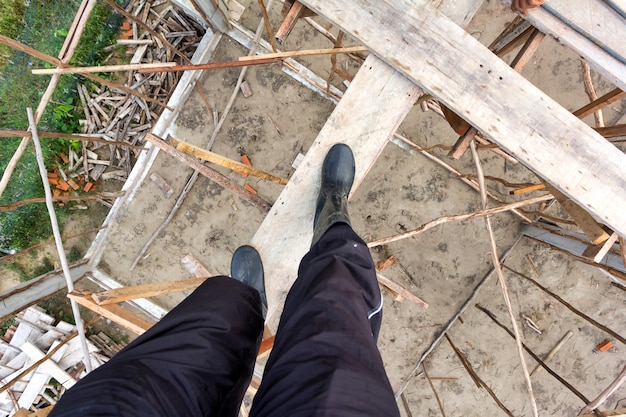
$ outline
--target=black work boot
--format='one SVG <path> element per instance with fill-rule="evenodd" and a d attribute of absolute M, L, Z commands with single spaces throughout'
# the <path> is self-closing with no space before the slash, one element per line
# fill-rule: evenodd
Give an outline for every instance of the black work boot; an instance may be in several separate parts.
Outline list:
<path fill-rule="evenodd" d="M 318 242 L 322 235 L 333 225 L 337 223 L 345 223 L 350 225 L 350 221 L 347 209 L 347 200 L 354 180 L 355 170 L 355 162 L 353 154 L 349 146 L 344 144 L 335 144 L 329 151 L 326 156 L 322 168 L 321 184 L 319 195 L 317 201 L 314 222 L 314 233 L 311 246 Z"/>
<path fill-rule="evenodd" d="M 256 249 L 251 246 L 245 245 L 236 249 L 231 260 L 231 277 L 243 283 L 248 285 L 257 290 L 261 297 L 263 318 L 266 317 L 268 305 L 265 291 L 264 278 L 264 273 L 262 261 L 260 255 Z"/>

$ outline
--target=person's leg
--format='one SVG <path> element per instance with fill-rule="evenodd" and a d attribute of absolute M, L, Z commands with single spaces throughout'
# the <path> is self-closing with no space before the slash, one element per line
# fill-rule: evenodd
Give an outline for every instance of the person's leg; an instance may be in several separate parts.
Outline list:
<path fill-rule="evenodd" d="M 208 416 L 235 417 L 251 376 L 262 335 L 263 323 L 261 301 L 258 291 L 232 278 L 223 276 L 209 279 L 154 326 L 101 367 L 89 374 L 63 396 L 50 415 L 51 417 L 70 416 L 179 416 L 183 417 Z"/>
<path fill-rule="evenodd" d="M 376 343 L 376 336 L 380 327 L 382 300 L 376 277 L 375 267 L 368 248 L 347 223 L 337 223 L 328 229 L 301 262 L 297 279 L 287 297 L 272 352 L 265 368 L 265 373 L 251 411 L 252 417 L 279 416 L 400 416 Z"/>

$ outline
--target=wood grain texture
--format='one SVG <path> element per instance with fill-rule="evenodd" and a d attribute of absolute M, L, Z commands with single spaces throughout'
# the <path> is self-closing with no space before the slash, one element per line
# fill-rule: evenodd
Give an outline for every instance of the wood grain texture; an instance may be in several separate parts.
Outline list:
<path fill-rule="evenodd" d="M 371 51 L 396 68 L 470 123 L 529 168 L 545 178 L 596 218 L 622 234 L 626 234 L 626 216 L 622 208 L 626 205 L 626 171 L 626 155 L 526 80 L 453 22 L 425 1 L 323 0 L 303 0 L 305 4 L 353 36 Z"/>
<path fill-rule="evenodd" d="M 319 188 L 321 165 L 327 152 L 333 144 L 341 142 L 349 145 L 354 152 L 356 163 L 356 174 L 353 193 L 362 181 L 389 139 L 417 99 L 418 87 L 392 68 L 375 57 L 370 56 L 366 60 L 338 105 L 327 121 L 320 133 L 252 239 L 252 245 L 260 252 L 268 279 L 266 283 L 268 299 L 270 324 L 272 315 L 280 309 L 288 291 L 296 277 L 299 263 L 310 247 L 313 231 L 314 208 Z"/>

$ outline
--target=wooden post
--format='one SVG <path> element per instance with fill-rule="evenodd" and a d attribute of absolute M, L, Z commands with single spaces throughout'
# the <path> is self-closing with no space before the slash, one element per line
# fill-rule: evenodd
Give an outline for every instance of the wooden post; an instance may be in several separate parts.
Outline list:
<path fill-rule="evenodd" d="M 296 0 L 291 7 L 283 22 L 277 31 L 275 37 L 277 42 L 282 45 L 293 29 L 297 21 L 301 15 L 305 8 L 303 4 Z"/>

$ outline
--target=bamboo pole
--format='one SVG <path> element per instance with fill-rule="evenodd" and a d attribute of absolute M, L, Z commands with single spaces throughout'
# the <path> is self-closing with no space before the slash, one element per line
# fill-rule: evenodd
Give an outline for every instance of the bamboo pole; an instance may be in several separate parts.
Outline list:
<path fill-rule="evenodd" d="M 124 195 L 124 192 L 120 192 L 116 193 L 103 193 L 95 195 L 71 196 L 61 196 L 51 197 L 51 202 L 60 202 L 75 201 L 90 200 L 105 199 L 116 198 Z M 39 198 L 26 199 L 6 205 L 0 206 L 0 212 L 4 212 L 14 210 L 20 207 L 30 204 L 46 202 L 48 198 L 43 197 Z M 46 177 L 46 183 L 48 183 L 47 176 Z"/>
<path fill-rule="evenodd" d="M 157 62 L 153 63 L 126 64 L 114 65 L 91 66 L 83 67 L 70 67 L 47 69 L 49 68 L 31 69 L 32 74 L 39 75 L 64 74 L 80 74 L 102 72 L 107 72 L 130 71 L 142 69 L 150 69 L 160 67 L 172 67 L 176 66 L 176 62 Z"/>
<path fill-rule="evenodd" d="M 447 222 L 467 220 L 472 218 L 489 216 L 494 214 L 513 210 L 520 207 L 548 200 L 554 198 L 549 194 L 531 198 L 493 208 L 484 209 L 465 214 L 454 215 L 450 216 L 443 216 L 430 221 L 413 230 L 377 240 L 368 243 L 368 247 L 374 247 L 415 236 L 415 235 L 420 234 L 436 226 Z"/>
<path fill-rule="evenodd" d="M 141 150 L 146 150 L 146 148 L 140 145 L 133 145 L 129 143 L 120 141 L 112 141 L 103 139 L 101 134 L 69 134 L 58 132 L 39 132 L 39 138 L 53 138 L 78 140 L 88 142 L 93 142 L 104 143 L 108 145 L 113 145 Z M 15 137 L 33 137 L 30 131 L 6 129 L 0 129 L 0 138 Z"/>
<path fill-rule="evenodd" d="M 324 55 L 345 53 L 368 52 L 367 48 L 360 46 L 354 46 L 352 47 L 340 47 L 321 49 L 306 50 L 288 51 L 257 55 L 240 57 L 239 61 L 253 62 L 257 59 L 270 58 L 278 58 L 283 59 L 306 56 Z"/>
<path fill-rule="evenodd" d="M 34 146 L 35 146 L 36 156 L 43 185 L 46 197 L 46 203 L 49 214 L 60 262 L 65 276 L 68 293 L 74 289 L 74 285 L 67 261 L 52 199 L 52 195 L 48 181 L 43 155 L 37 132 L 35 119 L 31 108 L 27 108 L 27 112 Z M 80 339 L 84 359 L 85 371 L 90 372 L 92 368 L 91 363 L 90 356 L 87 345 L 85 332 L 78 305 L 75 301 L 70 301 L 71 306 Z"/>

